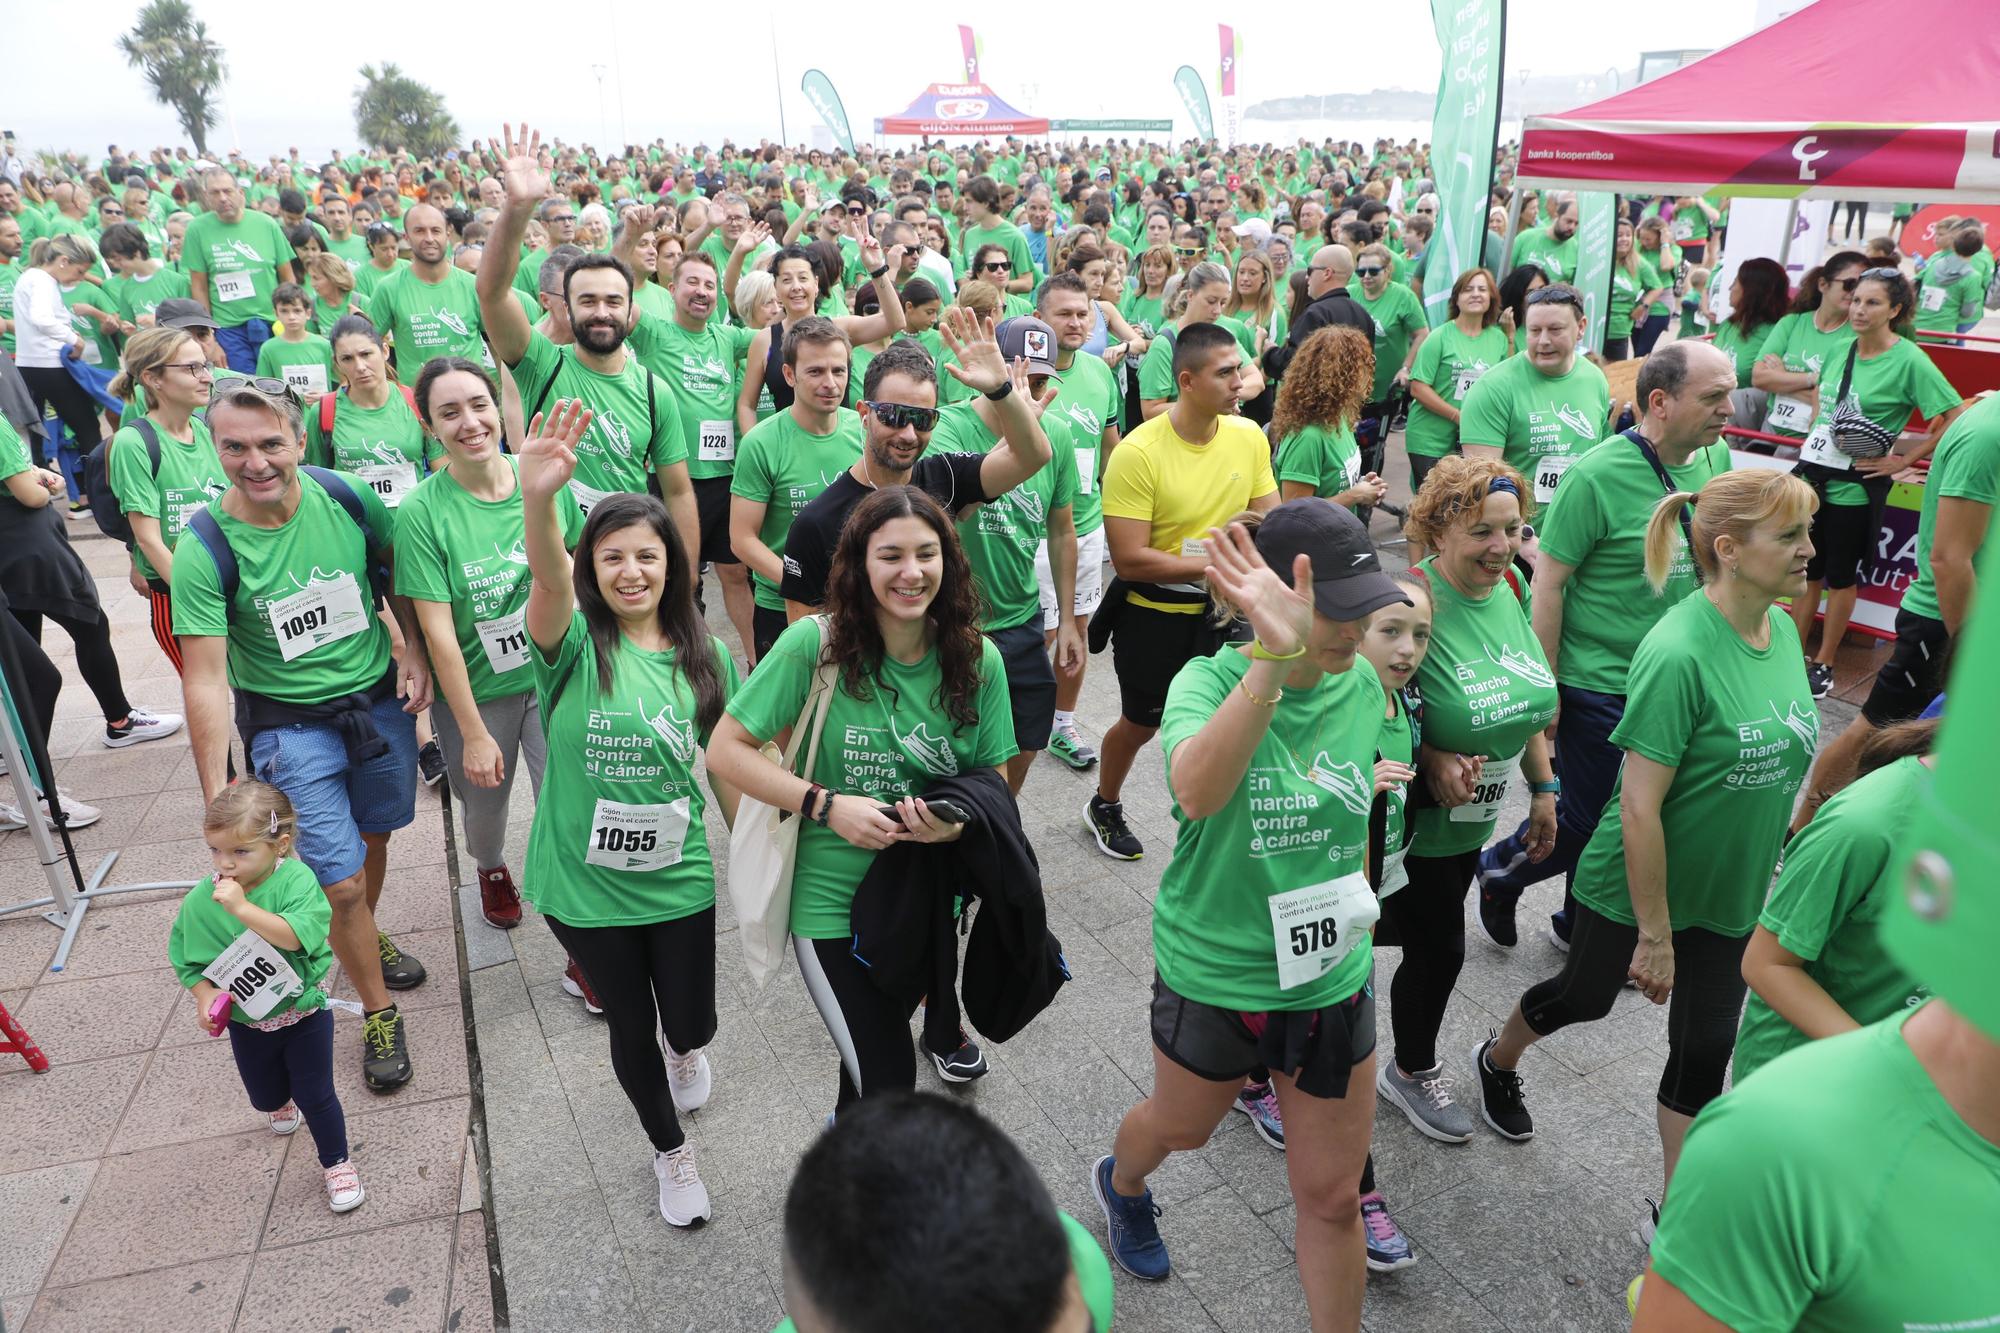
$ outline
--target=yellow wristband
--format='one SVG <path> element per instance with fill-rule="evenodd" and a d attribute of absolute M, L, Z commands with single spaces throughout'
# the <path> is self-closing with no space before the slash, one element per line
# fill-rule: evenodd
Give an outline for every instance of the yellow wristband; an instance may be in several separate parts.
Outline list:
<path fill-rule="evenodd" d="M 1283 690 L 1279 689 L 1274 696 L 1268 699 L 1259 696 L 1249 689 L 1247 678 L 1239 681 L 1240 688 L 1247 698 L 1255 705 L 1262 708 L 1274 708 L 1283 699 Z"/>
<path fill-rule="evenodd" d="M 1260 640 L 1252 640 L 1250 655 L 1253 660 L 1277 662 L 1284 662 L 1297 660 L 1305 656 L 1307 649 L 1303 642 L 1291 653 L 1284 655 L 1273 654 L 1262 645 Z"/>

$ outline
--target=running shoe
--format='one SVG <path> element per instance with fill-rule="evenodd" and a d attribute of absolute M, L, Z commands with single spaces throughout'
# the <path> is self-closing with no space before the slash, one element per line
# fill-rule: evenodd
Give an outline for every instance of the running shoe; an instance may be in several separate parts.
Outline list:
<path fill-rule="evenodd" d="M 967 1083 L 985 1075 L 988 1071 L 988 1064 L 978 1044 L 970 1039 L 961 1028 L 959 1032 L 959 1044 L 953 1051 L 942 1054 L 932 1051 L 926 1051 L 940 1078 L 949 1083 Z"/>
<path fill-rule="evenodd" d="M 1245 1115 L 1251 1123 L 1258 1137 L 1271 1146 L 1281 1151 L 1286 1147 L 1282 1117 L 1275 1093 L 1271 1085 L 1267 1082 L 1260 1084 L 1247 1084 L 1240 1088 L 1231 1108 Z"/>
<path fill-rule="evenodd" d="M 302 1122 L 301 1114 L 293 1103 L 287 1102 L 283 1107 L 269 1113 L 270 1130 L 276 1135 L 287 1136 L 296 1132 Z"/>
<path fill-rule="evenodd" d="M 712 1218 L 712 1209 L 708 1193 L 697 1171 L 692 1142 L 684 1144 L 671 1152 L 655 1152 L 655 1169 L 659 1184 L 659 1209 L 664 1220 L 673 1226 L 687 1228 Z"/>
<path fill-rule="evenodd" d="M 1394 1272 L 1414 1265 L 1417 1261 L 1407 1237 L 1402 1233 L 1390 1214 L 1382 1194 L 1378 1191 L 1361 1196 L 1360 1206 L 1364 1229 L 1367 1268 L 1375 1272 Z"/>
<path fill-rule="evenodd" d="M 121 748 L 146 741 L 161 739 L 179 731 L 183 725 L 183 717 L 173 714 L 155 714 L 139 708 L 131 708 L 124 722 L 118 726 L 106 725 L 103 743 L 110 748 Z"/>
<path fill-rule="evenodd" d="M 352 1162 L 344 1161 L 325 1169 L 324 1180 L 330 1208 L 336 1214 L 349 1212 L 360 1206 L 367 1196 Z"/>
<path fill-rule="evenodd" d="M 446 773 L 446 765 L 438 742 L 434 739 L 424 742 L 418 753 L 418 764 L 419 774 L 425 786 L 433 788 Z"/>
<path fill-rule="evenodd" d="M 1143 859 L 1143 845 L 1132 832 L 1124 819 L 1121 802 L 1106 802 L 1093 793 L 1087 806 L 1086 826 L 1092 834 L 1100 851 L 1108 857 L 1126 861 Z"/>
<path fill-rule="evenodd" d="M 58 788 L 66 824 L 72 830 L 88 827 L 98 822 L 103 815 L 100 809 L 74 798 L 65 790 Z M 0 802 L 0 831 L 26 829 L 27 823 L 21 808 L 10 802 Z M 47 797 L 41 797 L 37 803 L 45 826 L 54 828 Z"/>
<path fill-rule="evenodd" d="M 1134 1277 L 1148 1281 L 1163 1281 L 1170 1273 L 1170 1260 L 1155 1222 L 1162 1212 L 1154 1202 L 1150 1189 L 1134 1199 L 1118 1194 L 1111 1185 L 1113 1157 L 1105 1154 L 1093 1166 L 1092 1191 L 1106 1218 L 1110 1255 L 1119 1267 Z"/>
<path fill-rule="evenodd" d="M 412 956 L 402 952 L 386 934 L 378 931 L 378 949 L 382 967 L 383 983 L 388 989 L 398 991 L 413 989 L 424 982 L 428 974 L 423 965 Z"/>
<path fill-rule="evenodd" d="M 677 1053 L 662 1035 L 660 1043 L 667 1069 L 671 1096 L 677 1111 L 684 1113 L 700 1109 L 708 1100 L 712 1090 L 712 1070 L 704 1049 L 699 1048 L 685 1054 Z"/>
<path fill-rule="evenodd" d="M 1518 939 L 1515 911 L 1519 895 L 1501 894 L 1486 888 L 1482 881 L 1479 892 L 1477 918 L 1481 934 L 1497 947 L 1510 950 L 1516 946 Z"/>
<path fill-rule="evenodd" d="M 478 870 L 478 877 L 482 915 L 489 924 L 498 929 L 514 929 L 522 920 L 520 895 L 505 864 L 493 868 Z"/>
<path fill-rule="evenodd" d="M 573 958 L 568 960 L 561 982 L 562 989 L 568 994 L 581 1000 L 587 1012 L 593 1015 L 601 1015 L 604 1011 L 594 991 L 580 968 Z"/>
<path fill-rule="evenodd" d="M 1453 1096 L 1454 1079 L 1445 1071 L 1441 1061 L 1435 1068 L 1412 1075 L 1403 1074 L 1391 1059 L 1378 1062 L 1377 1087 L 1383 1097 L 1403 1112 L 1413 1127 L 1429 1138 L 1448 1143 L 1463 1143 L 1471 1138 L 1475 1127 L 1471 1115 Z"/>
<path fill-rule="evenodd" d="M 1640 1298 L 1644 1274 L 1632 1278 L 1626 1290 L 1626 1301 L 1628 1309 L 1628 1314 L 1635 1317 Z"/>
<path fill-rule="evenodd" d="M 1655 1236 L 1660 1214 L 1660 1203 L 1647 1195 L 1644 1199 L 1649 1214 L 1640 1222 L 1636 1235 L 1642 1247 L 1649 1250 Z"/>
<path fill-rule="evenodd" d="M 1058 726 L 1053 730 L 1047 747 L 1050 753 L 1073 770 L 1085 770 L 1097 764 L 1098 755 L 1094 748 L 1085 740 L 1072 722 L 1066 726 Z"/>
<path fill-rule="evenodd" d="M 412 1076 L 404 1020 L 395 1006 L 365 1016 L 363 1028 L 364 1058 L 363 1069 L 365 1082 L 372 1092 L 389 1092 L 406 1084 Z"/>
<path fill-rule="evenodd" d="M 1546 937 L 1549 943 L 1558 950 L 1566 954 L 1570 951 L 1570 941 L 1565 931 L 1566 924 L 1558 917 L 1552 917 L 1546 932 Z"/>
<path fill-rule="evenodd" d="M 1831 691 L 1834 677 L 1833 667 L 1817 662 L 1812 662 L 1807 665 L 1806 674 L 1812 697 L 1817 700 L 1826 698 Z"/>
<path fill-rule="evenodd" d="M 1524 1141 L 1533 1138 L 1533 1123 L 1522 1096 L 1522 1080 L 1518 1071 L 1500 1069 L 1490 1064 L 1486 1055 L 1497 1040 L 1497 1034 L 1475 1045 L 1470 1055 L 1480 1082 L 1481 1117 L 1496 1132 L 1512 1141 Z"/>

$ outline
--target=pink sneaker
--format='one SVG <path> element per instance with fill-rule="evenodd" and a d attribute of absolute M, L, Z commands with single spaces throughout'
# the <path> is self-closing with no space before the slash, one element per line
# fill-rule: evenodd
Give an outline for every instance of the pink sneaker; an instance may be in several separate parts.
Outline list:
<path fill-rule="evenodd" d="M 282 1136 L 289 1136 L 301 1126 L 302 1118 L 294 1104 L 288 1102 L 285 1106 L 269 1113 L 270 1127 L 273 1133 Z"/>
<path fill-rule="evenodd" d="M 349 1160 L 325 1169 L 325 1185 L 331 1211 L 338 1214 L 349 1212 L 359 1207 L 365 1199 L 366 1195 L 355 1168 Z"/>

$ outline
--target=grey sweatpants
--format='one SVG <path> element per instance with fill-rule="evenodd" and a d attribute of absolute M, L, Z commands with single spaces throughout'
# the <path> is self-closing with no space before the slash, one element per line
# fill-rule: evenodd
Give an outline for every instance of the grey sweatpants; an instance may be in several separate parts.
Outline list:
<path fill-rule="evenodd" d="M 496 788 L 475 787 L 463 774 L 463 735 L 441 693 L 433 699 L 432 715 L 437 737 L 447 762 L 449 781 L 461 808 L 466 846 L 481 871 L 505 865 L 505 838 L 511 789 L 523 758 L 538 800 L 546 761 L 546 742 L 533 690 L 480 703 L 478 708 L 485 727 L 502 751 L 503 779 Z"/>

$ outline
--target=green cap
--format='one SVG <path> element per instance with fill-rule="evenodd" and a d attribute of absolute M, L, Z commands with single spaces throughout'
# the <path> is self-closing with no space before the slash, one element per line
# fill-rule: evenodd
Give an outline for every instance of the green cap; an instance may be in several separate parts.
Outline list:
<path fill-rule="evenodd" d="M 2000 802 L 1995 799 L 1992 758 L 2000 749 L 2000 694 L 1991 687 L 2000 677 L 2000 544 L 1994 525 L 1985 541 L 1978 586 L 1984 606 L 1976 603 L 1953 650 L 1951 690 L 1939 738 L 1935 768 L 1930 771 L 1911 832 L 1908 855 L 1895 878 L 1881 928 L 1884 946 L 1908 971 L 1989 1036 L 2000 1038 L 2000 865 Z"/>

